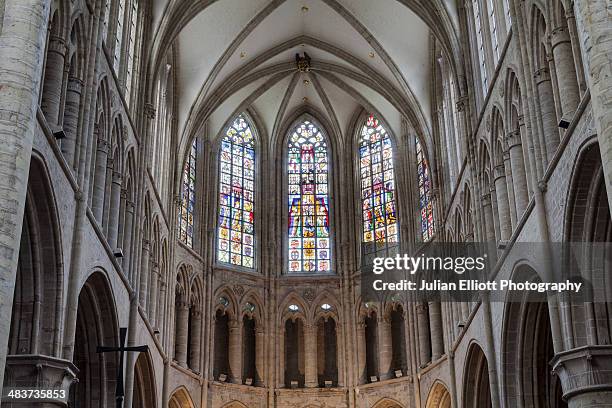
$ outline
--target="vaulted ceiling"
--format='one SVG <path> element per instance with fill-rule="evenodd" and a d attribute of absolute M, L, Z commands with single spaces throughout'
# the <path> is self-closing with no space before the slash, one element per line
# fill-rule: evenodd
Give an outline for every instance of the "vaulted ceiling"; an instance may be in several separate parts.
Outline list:
<path fill-rule="evenodd" d="M 263 133 L 273 138 L 284 121 L 297 110 L 306 107 L 320 113 L 342 140 L 346 138 L 354 115 L 361 108 L 375 112 L 383 118 L 394 134 L 400 131 L 402 118 L 408 119 L 420 132 L 428 133 L 430 128 L 430 48 L 432 34 L 452 48 L 457 18 L 454 0 L 160 0 L 154 0 L 154 43 L 151 64 L 156 67 L 171 44 L 175 47 L 177 57 L 174 69 L 177 76 L 178 127 L 182 146 L 196 134 L 204 122 L 208 123 L 209 134 L 215 137 L 235 114 L 248 109 L 256 113 Z M 312 59 L 310 72 L 298 72 L 294 55 L 307 53 Z"/>

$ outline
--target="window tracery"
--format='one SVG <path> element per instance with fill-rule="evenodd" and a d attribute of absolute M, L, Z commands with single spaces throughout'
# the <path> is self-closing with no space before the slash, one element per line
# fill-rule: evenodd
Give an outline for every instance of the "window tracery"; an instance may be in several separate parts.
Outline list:
<path fill-rule="evenodd" d="M 226 134 L 221 143 L 219 166 L 219 190 L 218 237 L 217 257 L 218 261 L 241 267 L 253 268 L 255 252 L 254 247 L 254 187 L 255 165 L 255 151 L 254 138 L 251 128 L 244 115 L 239 115 L 227 129 Z"/>
<path fill-rule="evenodd" d="M 433 205 L 429 167 L 423 150 L 420 142 L 418 138 L 416 138 L 417 171 L 419 192 L 419 206 L 421 218 L 421 233 L 424 241 L 431 239 L 434 233 L 434 226 Z"/>
<path fill-rule="evenodd" d="M 369 115 L 362 128 L 359 143 L 360 170 L 361 180 L 361 195 L 363 230 L 362 242 L 390 243 L 398 242 L 397 206 L 395 192 L 395 180 L 393 160 L 393 147 L 389 136 L 385 128 L 374 115 Z"/>
<path fill-rule="evenodd" d="M 188 157 L 185 164 L 182 177 L 181 200 L 179 215 L 179 239 L 189 247 L 193 247 L 194 219 L 196 180 L 197 139 L 195 139 L 192 144 Z"/>
<path fill-rule="evenodd" d="M 329 167 L 327 143 L 321 131 L 311 121 L 305 120 L 295 127 L 289 138 L 288 151 L 288 203 L 289 207 L 288 244 L 288 272 L 327 272 L 331 270 L 329 207 Z"/>

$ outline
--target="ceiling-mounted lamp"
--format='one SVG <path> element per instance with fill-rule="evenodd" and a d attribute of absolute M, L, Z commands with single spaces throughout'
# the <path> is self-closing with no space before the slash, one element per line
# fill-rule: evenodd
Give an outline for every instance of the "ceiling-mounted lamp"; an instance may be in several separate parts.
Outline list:
<path fill-rule="evenodd" d="M 370 58 L 374 58 L 375 57 L 375 53 L 371 51 L 369 54 L 369 56 Z"/>
<path fill-rule="evenodd" d="M 301 11 L 305 13 L 309 11 L 309 7 L 306 6 L 302 6 L 301 9 Z"/>

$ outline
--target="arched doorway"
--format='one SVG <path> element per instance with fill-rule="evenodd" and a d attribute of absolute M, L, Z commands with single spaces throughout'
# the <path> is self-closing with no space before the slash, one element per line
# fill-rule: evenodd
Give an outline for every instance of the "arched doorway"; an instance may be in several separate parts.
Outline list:
<path fill-rule="evenodd" d="M 156 408 L 157 404 L 156 403 L 157 400 L 154 373 L 153 367 L 149 356 L 145 353 L 140 353 L 136 362 L 135 367 L 134 387 L 133 408 Z"/>
<path fill-rule="evenodd" d="M 193 401 L 188 391 L 183 386 L 173 392 L 169 400 L 168 408 L 195 408 Z"/>
<path fill-rule="evenodd" d="M 464 379 L 463 406 L 467 408 L 471 407 L 476 408 L 490 408 L 492 404 L 489 380 L 488 365 L 486 357 L 480 346 L 474 343 L 470 347 L 466 363 Z"/>
<path fill-rule="evenodd" d="M 71 407 L 105 408 L 114 405 L 117 367 L 118 363 L 118 353 L 109 353 L 99 354 L 95 351 L 99 345 L 118 346 L 118 328 L 115 304 L 109 282 L 104 274 L 100 272 L 94 272 L 87 280 L 83 286 L 79 295 L 73 362 L 79 370 L 78 377 L 78 382 L 73 385 L 70 395 Z"/>
<path fill-rule="evenodd" d="M 447 389 L 445 385 L 438 381 L 437 380 L 432 387 L 429 393 L 426 404 L 426 408 L 451 408 L 451 399 L 450 394 Z"/>

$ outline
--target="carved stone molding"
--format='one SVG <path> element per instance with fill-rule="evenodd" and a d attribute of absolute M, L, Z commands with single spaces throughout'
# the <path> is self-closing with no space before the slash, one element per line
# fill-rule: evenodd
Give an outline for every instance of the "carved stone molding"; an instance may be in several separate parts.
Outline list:
<path fill-rule="evenodd" d="M 608 345 L 600 346 L 586 346 L 571 350 L 558 353 L 553 359 L 551 363 L 554 375 L 558 375 L 562 385 L 564 399 L 569 399 L 580 394 L 605 391 L 612 392 L 612 346 Z"/>

